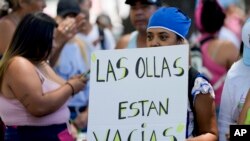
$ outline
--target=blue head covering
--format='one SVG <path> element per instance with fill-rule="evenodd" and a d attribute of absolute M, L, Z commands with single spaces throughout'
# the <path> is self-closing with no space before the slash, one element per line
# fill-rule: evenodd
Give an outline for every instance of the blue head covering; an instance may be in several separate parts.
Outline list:
<path fill-rule="evenodd" d="M 170 31 L 175 33 L 180 36 L 184 39 L 188 33 L 191 23 L 191 19 L 185 15 L 182 11 L 177 8 L 173 7 L 163 7 L 161 8 L 160 8 L 150 17 L 147 29 L 154 28 L 162 28 Z"/>

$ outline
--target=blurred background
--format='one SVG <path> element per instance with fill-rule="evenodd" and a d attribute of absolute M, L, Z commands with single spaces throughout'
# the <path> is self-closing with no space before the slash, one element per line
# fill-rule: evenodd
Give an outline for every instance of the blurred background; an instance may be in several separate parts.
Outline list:
<path fill-rule="evenodd" d="M 92 7 L 90 10 L 90 22 L 95 23 L 97 16 L 101 14 L 107 14 L 111 19 L 113 26 L 113 33 L 114 33 L 118 36 L 128 33 L 134 30 L 134 29 L 131 25 L 129 19 L 129 9 L 130 9 L 129 5 L 125 5 L 125 0 L 92 0 Z M 178 7 L 188 14 L 189 17 L 193 18 L 194 9 L 196 4 L 196 0 L 162 0 L 165 5 L 173 6 L 177 6 Z M 236 4 L 238 6 L 243 10 L 249 15 L 250 0 L 219 0 L 219 1 L 223 8 L 225 8 L 232 4 Z M 46 0 L 47 2 L 47 6 L 44 10 L 44 12 L 54 17 L 56 16 L 56 9 L 58 1 L 59 0 Z M 191 31 L 189 36 L 189 38 L 195 29 L 194 24 L 193 23 L 192 26 Z"/>

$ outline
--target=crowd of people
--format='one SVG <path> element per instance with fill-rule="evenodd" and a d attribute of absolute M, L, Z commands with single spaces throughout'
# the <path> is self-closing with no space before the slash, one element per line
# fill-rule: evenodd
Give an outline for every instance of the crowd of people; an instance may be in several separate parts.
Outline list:
<path fill-rule="evenodd" d="M 0 91 L 0 140 L 7 141 L 60 141 L 64 140 L 71 141 L 75 140 L 79 133 L 87 132 L 89 92 L 90 86 L 88 77 L 82 74 L 90 72 L 91 53 L 97 50 L 129 49 L 134 48 L 157 47 L 185 44 L 189 44 L 192 51 L 192 44 L 198 43 L 201 56 L 202 67 L 198 67 L 192 63 L 192 56 L 190 56 L 188 87 L 188 99 L 186 133 L 186 141 L 230 141 L 229 128 L 230 124 L 250 124 L 249 110 L 250 106 L 250 24 L 249 15 L 238 6 L 235 2 L 223 8 L 217 0 L 197 0 L 193 20 L 179 8 L 168 5 L 160 0 L 125 0 L 125 4 L 130 5 L 130 21 L 135 31 L 122 36 L 117 40 L 112 32 L 112 17 L 102 13 L 97 19 L 95 23 L 91 23 L 89 11 L 91 7 L 91 0 L 59 0 L 57 7 L 57 17 L 52 17 L 42 12 L 46 5 L 45 0 L 4 0 L 0 13 Z M 192 22 L 196 25 L 196 32 L 190 34 L 190 29 Z M 191 39 L 187 37 L 192 34 Z"/>

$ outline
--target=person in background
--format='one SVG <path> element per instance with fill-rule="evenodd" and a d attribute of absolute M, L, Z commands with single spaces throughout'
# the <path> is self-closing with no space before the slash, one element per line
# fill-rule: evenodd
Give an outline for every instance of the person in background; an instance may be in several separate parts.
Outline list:
<path fill-rule="evenodd" d="M 115 41 L 117 41 L 119 37 L 117 37 L 117 36 L 114 30 L 115 30 L 113 27 L 113 26 L 110 16 L 109 16 L 106 14 L 101 14 L 97 16 L 96 23 L 99 28 L 103 30 L 108 29 L 112 34 L 115 39 Z"/>
<path fill-rule="evenodd" d="M 109 16 L 105 14 L 102 14 L 98 16 L 96 20 L 96 24 L 101 28 L 104 29 L 106 28 L 110 30 L 111 31 L 112 31 L 112 27 L 113 27 L 111 20 Z"/>
<path fill-rule="evenodd" d="M 83 36 L 81 36 L 82 39 L 88 42 L 86 43 L 90 45 L 90 49 L 91 51 L 98 50 L 103 50 L 114 49 L 116 44 L 116 43 L 115 39 L 113 35 L 109 29 L 103 29 L 97 26 L 99 25 L 90 23 L 90 18 L 89 11 L 85 9 L 81 9 L 81 14 L 85 16 L 86 22 L 83 28 L 80 29 L 80 34 L 81 32 Z"/>
<path fill-rule="evenodd" d="M 246 18 L 246 14 L 241 5 L 242 1 L 243 0 L 223 1 L 220 0 L 220 2 L 224 5 L 222 5 L 224 9 L 226 16 L 223 27 L 220 30 L 218 36 L 218 38 L 231 41 L 235 46 L 238 49 L 240 49 L 241 39 L 241 30 Z"/>
<path fill-rule="evenodd" d="M 3 9 L 0 11 L 8 15 L 4 16 L 3 14 L 3 16 L 0 20 L 0 56 L 2 56 L 4 52 L 8 47 L 11 39 L 16 28 L 21 19 L 28 13 L 36 12 L 38 11 L 42 11 L 46 6 L 45 1 L 43 0 L 25 0 L 21 1 L 15 0 L 5 0 L 5 9 Z M 8 14 L 9 7 L 10 9 L 11 7 L 12 12 Z"/>
<path fill-rule="evenodd" d="M 0 57 L 2 56 L 4 52 L 8 47 L 11 39 L 17 26 L 22 18 L 27 14 L 37 12 L 41 12 L 46 6 L 45 0 L 21 0 L 23 1 L 17 0 L 5 0 L 4 3 L 5 3 L 3 9 L 0 9 L 0 12 L 3 13 L 2 17 L 0 20 Z M 78 21 L 82 21 L 82 17 L 78 17 L 77 20 L 68 20 L 68 19 L 60 23 L 56 29 L 53 44 L 53 49 L 51 54 L 47 61 L 49 61 L 51 66 L 53 66 L 57 59 L 64 44 L 76 34 L 78 26 L 82 26 L 83 23 Z"/>
<path fill-rule="evenodd" d="M 201 72 L 206 76 L 213 86 L 215 93 L 215 100 L 216 104 L 217 114 L 219 113 L 219 108 L 221 99 L 221 95 L 225 78 L 227 72 L 230 68 L 233 63 L 238 60 L 239 51 L 234 45 L 231 41 L 220 39 L 218 37 L 218 33 L 223 25 L 224 24 L 225 14 L 223 10 L 220 6 L 217 0 L 199 0 L 198 5 L 195 12 L 195 22 L 197 27 L 201 34 L 201 36 L 197 40 L 204 43 L 199 47 L 201 51 L 203 68 Z"/>
<path fill-rule="evenodd" d="M 89 11 L 91 9 L 92 5 L 92 0 L 78 0 L 79 5 L 81 9 L 84 9 Z"/>
<path fill-rule="evenodd" d="M 74 37 L 65 44 L 56 63 L 53 68 L 57 74 L 66 80 L 75 75 L 79 75 L 89 71 L 90 65 L 89 57 L 90 58 L 89 48 L 84 40 L 82 40 L 79 36 L 83 33 L 77 33 Z M 88 100 L 89 88 L 88 84 L 85 88 L 80 91 L 68 102 L 68 106 L 70 110 L 70 116 L 72 128 L 72 134 L 74 138 L 77 138 L 77 134 L 79 130 L 80 131 L 86 132 L 88 112 Z M 71 18 L 73 19 L 77 17 L 81 12 L 79 4 L 78 4 L 77 0 L 61 0 L 58 2 L 57 9 L 57 15 L 63 20 L 67 18 Z"/>
<path fill-rule="evenodd" d="M 131 48 L 137 48 L 146 47 L 146 43 L 147 35 L 146 30 L 149 18 L 161 5 L 161 0 L 126 0 L 125 3 L 131 6 L 130 13 L 130 20 L 135 29 L 137 30 L 129 34 L 127 34 L 121 37 L 118 41 L 117 46 L 116 44 L 116 49 Z"/>
<path fill-rule="evenodd" d="M 43 13 L 37 13 L 33 14 L 27 14 L 20 22 L 15 32 L 9 47 L 4 54 L 0 64 L 0 84 L 1 88 L 0 101 L 1 104 L 0 109 L 0 114 L 7 128 L 6 129 L 5 140 L 8 141 L 18 140 L 23 141 L 58 141 L 63 138 L 70 141 L 72 138 L 67 128 L 67 124 L 69 121 L 69 111 L 67 107 L 67 101 L 78 92 L 86 86 L 87 79 L 81 75 L 75 76 L 66 81 L 60 78 L 45 61 L 48 57 L 52 49 L 52 46 L 54 31 L 57 25 L 54 19 Z"/>
<path fill-rule="evenodd" d="M 214 96 L 214 92 L 212 87 L 207 80 L 202 77 L 198 72 L 193 75 L 192 71 L 197 71 L 190 67 L 189 72 L 189 78 L 188 82 L 191 87 L 191 91 L 187 94 L 193 98 L 188 100 L 189 104 L 187 111 L 187 115 L 186 136 L 187 141 L 217 141 L 218 131 L 216 121 L 215 107 Z M 156 47 L 176 45 L 185 44 L 186 42 L 186 35 L 188 34 L 191 23 L 190 18 L 185 15 L 182 11 L 177 8 L 173 7 L 162 7 L 155 12 L 151 17 L 148 24 L 147 29 L 147 40 L 146 42 L 148 47 Z M 194 76 L 194 82 L 192 82 L 192 76 Z"/>
<path fill-rule="evenodd" d="M 233 124 L 237 124 L 244 102 L 245 104 L 247 94 L 249 90 L 250 86 L 250 46 L 249 42 L 250 28 L 250 19 L 248 19 L 245 23 L 242 29 L 242 41 L 243 53 L 241 59 L 234 63 L 228 72 L 225 81 L 222 93 L 220 111 L 218 119 L 219 135 L 219 140 L 221 141 L 225 141 L 227 140 L 226 135 L 230 134 L 229 133 L 229 126 Z"/>

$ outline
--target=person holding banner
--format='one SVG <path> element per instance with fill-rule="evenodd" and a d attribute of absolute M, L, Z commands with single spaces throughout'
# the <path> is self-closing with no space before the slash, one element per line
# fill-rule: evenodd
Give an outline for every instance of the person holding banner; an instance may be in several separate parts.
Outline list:
<path fill-rule="evenodd" d="M 214 96 L 214 91 L 210 83 L 201 75 L 197 71 L 190 67 L 189 72 L 189 90 L 188 96 L 189 95 L 187 114 L 186 135 L 187 141 L 214 141 L 218 140 L 218 132 L 216 120 Z M 168 46 L 173 45 L 185 44 L 186 40 L 185 36 L 186 36 L 189 30 L 191 22 L 190 18 L 185 15 L 182 11 L 177 8 L 173 7 L 162 7 L 155 12 L 151 17 L 148 24 L 147 31 L 147 46 L 150 47 Z"/>

